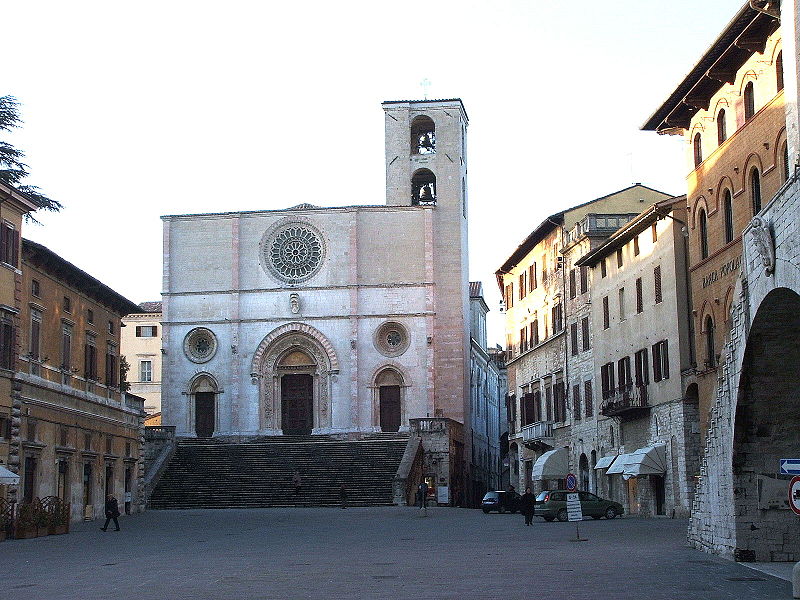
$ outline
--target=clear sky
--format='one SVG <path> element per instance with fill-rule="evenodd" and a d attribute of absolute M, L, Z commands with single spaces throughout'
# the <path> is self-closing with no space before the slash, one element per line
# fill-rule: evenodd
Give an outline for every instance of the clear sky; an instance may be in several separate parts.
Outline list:
<path fill-rule="evenodd" d="M 21 101 L 25 128 L 5 138 L 26 152 L 32 175 L 28 181 L 65 205 L 62 213 L 37 215 L 43 226 L 27 225 L 23 235 L 43 244 L 137 303 L 161 298 L 162 214 L 172 214 L 284 208 L 304 202 L 322 206 L 385 203 L 382 100 L 421 98 L 423 78 L 431 80 L 429 98 L 462 97 L 469 116 L 470 277 L 482 280 L 491 314 L 490 341 L 501 342 L 502 328 L 494 271 L 544 216 L 639 182 L 674 195 L 685 193 L 684 141 L 638 130 L 743 5 L 743 0 L 573 0 L 565 3 L 540 0 L 431 0 L 425 3 L 308 0 L 304 2 L 207 1 L 75 2 L 27 0 L 3 7 L 4 62 L 1 94 L 12 94 Z"/>

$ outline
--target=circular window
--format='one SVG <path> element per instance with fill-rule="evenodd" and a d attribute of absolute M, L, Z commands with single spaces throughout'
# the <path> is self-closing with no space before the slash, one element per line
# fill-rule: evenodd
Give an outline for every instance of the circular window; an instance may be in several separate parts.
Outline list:
<path fill-rule="evenodd" d="M 203 363 L 209 361 L 215 355 L 217 348 L 217 341 L 213 332 L 205 328 L 195 328 L 188 333 L 184 340 L 184 351 L 187 357 L 192 361 L 196 363 Z"/>
<path fill-rule="evenodd" d="M 324 248 L 322 237 L 316 229 L 306 223 L 288 223 L 268 233 L 262 247 L 264 261 L 272 274 L 284 281 L 290 283 L 295 283 L 303 281 L 311 277 L 318 271 L 322 264 L 324 256 Z"/>
<path fill-rule="evenodd" d="M 377 350 L 386 356 L 398 356 L 402 354 L 407 350 L 409 343 L 409 336 L 404 326 L 396 322 L 385 322 L 376 331 L 374 339 L 374 343 Z"/>

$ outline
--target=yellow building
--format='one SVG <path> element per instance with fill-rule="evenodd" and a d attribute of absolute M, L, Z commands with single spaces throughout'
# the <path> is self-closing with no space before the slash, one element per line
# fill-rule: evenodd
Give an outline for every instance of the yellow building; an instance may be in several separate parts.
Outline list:
<path fill-rule="evenodd" d="M 726 335 L 731 328 L 730 311 L 742 254 L 741 233 L 750 221 L 789 178 L 784 99 L 781 32 L 778 18 L 745 4 L 681 83 L 641 128 L 664 134 L 683 135 L 686 142 L 687 164 L 687 210 L 689 237 L 689 267 L 692 298 L 693 361 L 696 372 L 696 393 L 699 397 L 701 429 L 705 433 L 709 410 L 715 395 L 719 355 Z"/>
<path fill-rule="evenodd" d="M 12 392 L 16 386 L 14 374 L 18 352 L 18 333 L 20 326 L 20 315 L 21 301 L 18 294 L 21 283 L 20 257 L 21 229 L 24 216 L 37 208 L 35 204 L 12 188 L 0 183 L 0 499 L 7 496 L 9 485 L 16 478 L 4 471 L 11 465 L 14 473 L 19 462 L 18 455 L 10 456 L 10 440 L 19 427 L 19 415 L 12 410 Z"/>
<path fill-rule="evenodd" d="M 17 356 L 12 409 L 19 417 L 19 426 L 12 429 L 10 444 L 11 462 L 21 477 L 19 488 L 11 488 L 16 502 L 27 503 L 38 497 L 55 496 L 71 504 L 72 520 L 101 515 L 106 494 L 114 494 L 127 513 L 139 510 L 143 475 L 140 462 L 144 412 L 142 399 L 122 392 L 119 363 L 121 317 L 138 309 L 136 305 L 42 245 L 23 239 L 21 257 L 21 274 L 16 293 L 20 301 Z"/>
<path fill-rule="evenodd" d="M 145 399 L 145 411 L 151 416 L 161 411 L 161 386 L 162 340 L 161 334 L 162 302 L 144 302 L 139 305 L 139 312 L 127 315 L 122 320 L 123 327 L 121 333 L 121 354 L 126 359 L 129 369 L 127 378 L 130 392 Z M 151 423 L 148 418 L 148 425 L 161 423 Z"/>

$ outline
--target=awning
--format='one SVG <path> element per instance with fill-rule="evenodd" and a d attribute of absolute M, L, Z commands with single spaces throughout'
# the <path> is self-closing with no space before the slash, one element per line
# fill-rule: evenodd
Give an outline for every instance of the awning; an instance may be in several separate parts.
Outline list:
<path fill-rule="evenodd" d="M 568 453 L 566 448 L 560 448 L 543 453 L 537 460 L 532 467 L 532 480 L 543 480 L 564 479 L 569 472 L 568 459 Z"/>
<path fill-rule="evenodd" d="M 612 455 L 608 456 L 603 456 L 596 464 L 594 468 L 597 469 L 606 469 L 610 467 L 615 460 L 619 455 Z"/>
<path fill-rule="evenodd" d="M 625 464 L 628 459 L 629 454 L 620 454 L 609 468 L 606 472 L 606 475 L 619 474 L 623 474 L 625 471 Z"/>
<path fill-rule="evenodd" d="M 625 464 L 624 475 L 632 477 L 642 475 L 647 475 L 654 474 L 661 475 L 665 474 L 667 469 L 666 448 L 665 444 L 660 444 L 641 448 L 627 455 L 628 459 Z"/>
<path fill-rule="evenodd" d="M 19 483 L 20 477 L 16 474 L 4 467 L 0 465 L 0 484 L 11 485 L 16 485 Z"/>

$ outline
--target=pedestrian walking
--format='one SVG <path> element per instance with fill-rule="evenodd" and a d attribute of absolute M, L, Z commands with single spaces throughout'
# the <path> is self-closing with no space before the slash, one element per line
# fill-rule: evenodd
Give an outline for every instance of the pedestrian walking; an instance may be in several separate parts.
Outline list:
<path fill-rule="evenodd" d="M 106 520 L 104 526 L 100 529 L 105 532 L 106 531 L 111 520 L 113 520 L 115 527 L 115 531 L 120 531 L 118 519 L 120 515 L 117 499 L 111 494 L 109 494 L 106 499 L 105 506 L 105 512 Z"/>
<path fill-rule="evenodd" d="M 292 478 L 292 484 L 294 487 L 294 493 L 296 497 L 300 494 L 302 485 L 302 479 L 299 470 L 295 470 L 294 474 Z"/>
<path fill-rule="evenodd" d="M 530 487 L 527 487 L 520 501 L 520 510 L 524 517 L 526 526 L 530 526 L 534 515 L 535 503 L 535 498 L 531 491 Z"/>
<path fill-rule="evenodd" d="M 420 509 L 427 509 L 427 502 L 428 492 L 429 488 L 427 482 L 423 480 L 418 487 L 418 501 Z"/>
<path fill-rule="evenodd" d="M 342 510 L 346 508 L 347 500 L 347 491 L 344 485 L 345 484 L 341 484 L 339 492 L 341 506 Z"/>

